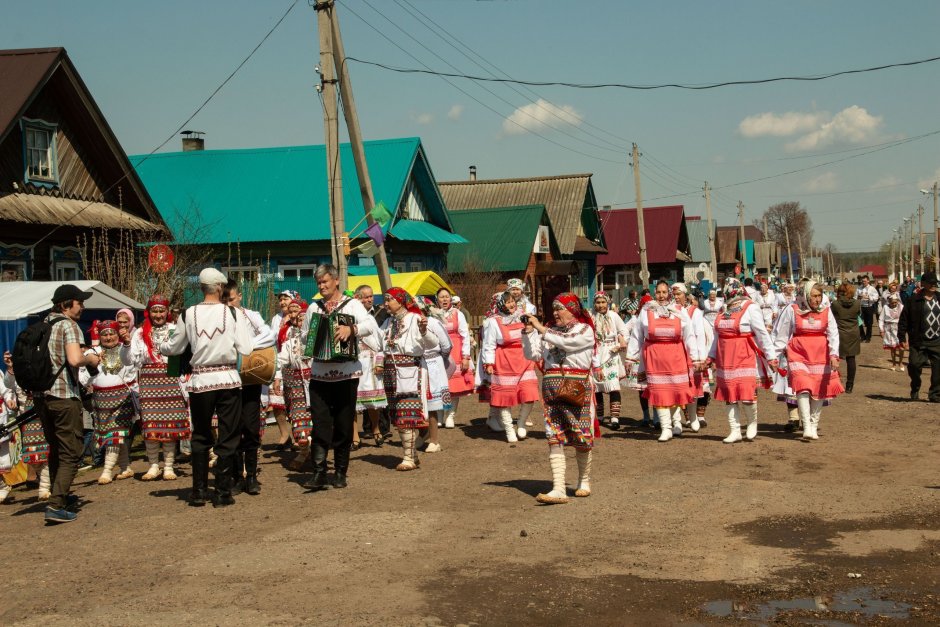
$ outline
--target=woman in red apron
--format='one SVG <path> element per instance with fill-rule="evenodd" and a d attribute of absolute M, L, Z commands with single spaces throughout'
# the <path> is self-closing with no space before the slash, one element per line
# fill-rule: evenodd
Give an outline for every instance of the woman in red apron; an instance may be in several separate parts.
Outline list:
<path fill-rule="evenodd" d="M 693 369 L 701 367 L 702 363 L 689 316 L 671 301 L 669 285 L 661 280 L 656 286 L 655 295 L 656 301 L 650 304 L 640 313 L 628 346 L 627 359 L 637 363 L 641 379 L 645 373 L 647 387 L 643 394 L 659 420 L 661 429 L 660 442 L 665 442 L 682 433 L 680 408 L 687 406 L 693 399 Z"/>
<path fill-rule="evenodd" d="M 770 388 L 769 368 L 778 366 L 772 339 L 766 328 L 760 308 L 748 298 L 746 290 L 739 282 L 733 280 L 726 288 L 725 294 L 726 308 L 715 320 L 715 337 L 706 364 L 715 366 L 716 378 L 715 399 L 725 401 L 728 406 L 729 436 L 723 440 L 726 444 L 742 441 L 741 426 L 742 415 L 747 419 L 746 438 L 750 441 L 757 436 L 756 391 L 758 382 L 766 389 Z"/>
<path fill-rule="evenodd" d="M 781 312 L 774 330 L 775 349 L 779 352 L 786 351 L 789 386 L 796 396 L 799 415 L 803 425 L 803 440 L 818 440 L 817 429 L 824 401 L 834 398 L 844 391 L 838 372 L 839 358 L 839 337 L 837 323 L 828 306 L 824 306 L 823 290 L 817 283 L 810 281 L 805 284 L 802 301 L 788 307 Z"/>
<path fill-rule="evenodd" d="M 455 369 L 448 382 L 451 399 L 451 408 L 445 417 L 444 428 L 453 428 L 460 397 L 472 394 L 475 388 L 474 379 L 474 373 L 471 361 L 471 346 L 468 323 L 465 316 L 457 307 L 453 306 L 453 296 L 447 288 L 441 288 L 437 293 L 437 305 L 443 312 L 442 321 L 450 339 L 451 343 L 450 363 L 454 364 Z"/>
<path fill-rule="evenodd" d="M 525 325 L 517 316 L 517 302 L 509 292 L 505 291 L 495 299 L 496 314 L 484 322 L 481 358 L 485 372 L 490 376 L 490 406 L 499 410 L 500 419 L 508 442 L 513 443 L 526 437 L 525 420 L 539 396 L 538 378 L 533 363 L 523 355 L 522 336 Z M 517 427 L 513 427 L 512 408 L 522 404 Z"/>

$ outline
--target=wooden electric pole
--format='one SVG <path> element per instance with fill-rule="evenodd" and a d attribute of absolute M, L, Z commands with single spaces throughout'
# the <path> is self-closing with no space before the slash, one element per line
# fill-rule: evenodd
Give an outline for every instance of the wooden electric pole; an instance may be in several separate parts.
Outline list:
<path fill-rule="evenodd" d="M 798 244 L 799 266 L 801 278 L 806 276 L 806 267 L 805 258 L 802 245 L 801 237 L 801 233 L 797 233 L 798 240 Z"/>
<path fill-rule="evenodd" d="M 634 176 L 636 198 L 638 229 L 638 240 L 641 270 L 640 271 L 641 284 L 645 287 L 648 287 L 650 283 L 650 275 L 648 265 L 642 196 L 641 190 L 639 154 L 637 144 L 633 142 L 632 149 L 632 165 Z"/>
<path fill-rule="evenodd" d="M 740 252 L 741 256 L 742 270 L 745 277 L 749 275 L 748 270 L 746 250 L 746 245 L 744 231 L 744 207 L 743 202 L 738 201 L 737 206 L 738 210 L 739 226 Z"/>
<path fill-rule="evenodd" d="M 707 180 L 704 185 L 704 194 L 706 207 L 708 236 L 710 258 L 710 269 L 712 282 L 718 290 L 717 255 L 715 243 L 715 232 L 712 215 L 710 196 L 710 187 Z"/>
<path fill-rule="evenodd" d="M 919 229 L 918 236 L 918 242 L 920 262 L 920 271 L 922 275 L 925 270 L 925 257 L 926 239 L 923 227 L 924 208 L 923 205 L 919 205 L 918 208 Z"/>
<path fill-rule="evenodd" d="M 914 228 L 914 220 L 915 214 L 912 214 L 910 220 L 910 275 L 913 276 L 915 275 L 914 249 L 915 245 Z"/>
<path fill-rule="evenodd" d="M 343 45 L 336 8 L 333 6 L 324 12 L 330 16 L 335 67 L 338 75 L 344 114 L 357 174 L 366 221 L 371 226 L 376 222 L 371 213 L 372 209 L 376 205 L 371 183 L 357 111 Z M 392 287 L 384 242 L 378 249 L 375 262 L 383 295 Z"/>
<path fill-rule="evenodd" d="M 345 234 L 339 142 L 339 128 L 337 114 L 337 101 L 332 22 L 333 0 L 316 2 L 315 9 L 317 13 L 320 53 L 321 90 L 324 112 L 324 134 L 326 150 L 328 185 L 328 198 L 330 210 L 331 242 L 332 261 L 339 272 L 340 289 L 347 289 L 348 264 L 345 249 Z"/>
<path fill-rule="evenodd" d="M 768 234 L 768 222 L 766 213 L 763 218 L 763 237 L 765 244 L 770 242 Z M 772 265 L 771 257 L 768 249 L 768 263 L 767 272 L 769 276 L 772 269 L 770 266 Z"/>
<path fill-rule="evenodd" d="M 785 239 L 787 248 L 788 264 L 788 282 L 795 284 L 793 273 L 793 264 L 791 248 L 789 234 L 789 221 L 784 229 L 785 235 Z"/>

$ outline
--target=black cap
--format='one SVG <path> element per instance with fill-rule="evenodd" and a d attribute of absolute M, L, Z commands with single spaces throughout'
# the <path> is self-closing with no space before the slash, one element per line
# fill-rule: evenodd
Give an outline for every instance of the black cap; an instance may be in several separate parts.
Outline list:
<path fill-rule="evenodd" d="M 922 285 L 932 285 L 936 286 L 938 283 L 938 278 L 936 273 L 932 271 L 927 271 L 922 275 L 921 280 Z"/>
<path fill-rule="evenodd" d="M 80 290 L 77 286 L 70 284 L 63 284 L 56 288 L 52 298 L 53 304 L 56 304 L 72 300 L 86 301 L 92 297 L 93 293 Z"/>

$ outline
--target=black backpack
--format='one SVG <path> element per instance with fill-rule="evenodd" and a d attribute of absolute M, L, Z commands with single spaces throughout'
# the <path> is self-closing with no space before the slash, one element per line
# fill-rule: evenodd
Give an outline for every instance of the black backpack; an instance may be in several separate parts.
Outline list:
<path fill-rule="evenodd" d="M 49 348 L 49 343 L 54 325 L 68 319 L 63 316 L 47 321 L 43 320 L 28 327 L 19 334 L 15 341 L 12 353 L 12 359 L 16 382 L 19 387 L 34 394 L 45 392 L 52 388 L 57 378 L 67 364 L 67 360 L 63 360 L 63 366 L 54 371 Z"/>

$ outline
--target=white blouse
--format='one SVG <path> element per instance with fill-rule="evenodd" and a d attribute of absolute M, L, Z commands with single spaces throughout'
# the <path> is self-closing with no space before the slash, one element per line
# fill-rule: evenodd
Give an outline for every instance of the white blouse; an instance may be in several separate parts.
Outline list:
<path fill-rule="evenodd" d="M 790 306 L 784 309 L 777 320 L 773 332 L 774 347 L 778 354 L 783 354 L 793 336 L 796 326 L 794 306 Z M 829 355 L 834 358 L 839 356 L 839 336 L 837 323 L 830 309 L 827 313 L 827 326 L 825 334 L 828 342 Z M 829 308 L 824 306 L 823 311 Z"/>
<path fill-rule="evenodd" d="M 152 343 L 155 355 L 155 360 L 151 359 L 143 339 L 143 328 L 139 327 L 134 331 L 129 345 L 121 345 L 121 357 L 122 361 L 125 365 L 132 366 L 138 370 L 143 366 L 153 363 L 166 363 L 166 359 L 161 351 L 160 342 L 155 339 Z M 165 337 L 168 337 L 175 331 L 176 325 L 172 323 L 167 323 L 162 327 L 153 327 L 154 335 L 160 334 L 164 328 L 168 332 Z"/>
<path fill-rule="evenodd" d="M 292 327 L 288 329 L 285 341 L 282 344 L 278 353 L 277 360 L 279 370 L 284 368 L 299 369 L 304 369 L 309 368 L 310 362 L 309 358 L 304 357 L 305 345 L 300 342 L 301 332 L 297 327 Z"/>
<path fill-rule="evenodd" d="M 439 340 L 436 334 L 432 332 L 430 322 L 427 331 L 422 335 L 418 327 L 420 316 L 410 312 L 406 312 L 400 321 L 401 331 L 398 337 L 392 339 L 392 316 L 382 325 L 385 329 L 384 333 L 385 355 L 407 355 L 415 357 L 422 357 L 425 351 L 439 346 Z"/>
<path fill-rule="evenodd" d="M 702 303 L 703 314 L 707 323 L 713 325 L 719 314 L 723 311 L 725 306 L 724 299 L 717 297 L 714 302 L 713 302 L 706 298 Z"/>
<path fill-rule="evenodd" d="M 260 313 L 255 311 L 246 309 L 242 307 L 240 310 L 245 316 L 248 323 L 248 327 L 253 339 L 253 350 L 257 350 L 272 347 L 276 345 L 277 334 L 264 320 Z"/>
<path fill-rule="evenodd" d="M 443 324 L 437 319 L 433 317 L 428 317 L 428 334 L 433 333 L 436 337 L 438 341 L 437 346 L 425 349 L 425 357 L 428 358 L 436 356 L 440 356 L 445 354 L 449 356 L 452 347 L 452 343 Z"/>
<path fill-rule="evenodd" d="M 98 374 L 93 376 L 89 373 L 87 368 L 83 367 L 79 369 L 79 384 L 84 387 L 90 385 L 103 388 L 134 384 L 136 380 L 138 369 L 133 366 L 124 364 L 120 357 L 120 350 L 115 351 L 117 359 L 116 364 L 121 366 L 117 372 L 109 373 L 105 371 L 105 365 L 103 360 L 98 367 Z M 98 346 L 88 350 L 83 355 L 95 354 L 101 356 L 105 351 L 104 347 Z"/>
<path fill-rule="evenodd" d="M 752 333 L 756 346 L 761 350 L 768 361 L 773 360 L 776 356 L 773 340 L 765 325 L 760 309 L 752 303 L 748 303 L 744 312 L 741 317 L 738 332 L 742 334 Z M 708 355 L 712 359 L 716 359 L 719 335 L 716 329 Z M 731 320 L 722 316 L 718 318 L 717 324 Z"/>
<path fill-rule="evenodd" d="M 523 335 L 523 344 L 524 356 L 533 361 L 542 361 L 544 371 L 562 367 L 581 370 L 590 370 L 597 365 L 594 352 L 595 335 L 590 326 L 577 321 L 570 329 L 564 330 L 553 328 L 547 328 L 545 333 L 541 334 L 534 330 Z"/>
<path fill-rule="evenodd" d="M 491 365 L 495 363 L 496 348 L 504 343 L 503 333 L 500 328 L 497 315 L 492 317 L 485 319 L 482 328 L 481 364 L 486 365 Z"/>
<path fill-rule="evenodd" d="M 193 374 L 189 382 L 191 394 L 222 389 L 241 388 L 241 379 L 236 367 L 239 354 L 248 355 L 252 352 L 253 342 L 245 316 L 237 309 L 218 303 L 201 303 L 190 307 L 184 312 L 185 322 L 177 326 L 172 336 L 161 344 L 160 349 L 164 355 L 178 355 L 183 353 L 187 345 L 191 346 Z"/>
<path fill-rule="evenodd" d="M 360 361 L 353 361 L 327 362 L 310 361 L 311 379 L 321 381 L 336 381 L 347 380 L 360 377 L 362 373 Z M 340 312 L 355 317 L 356 339 L 366 338 L 373 332 L 374 326 L 369 326 L 369 319 L 374 320 L 358 299 L 344 296 L 341 302 Z M 301 328 L 301 342 L 306 344 L 311 314 L 316 313 L 324 314 L 325 310 L 321 308 L 318 301 L 314 301 L 310 306 Z"/>

